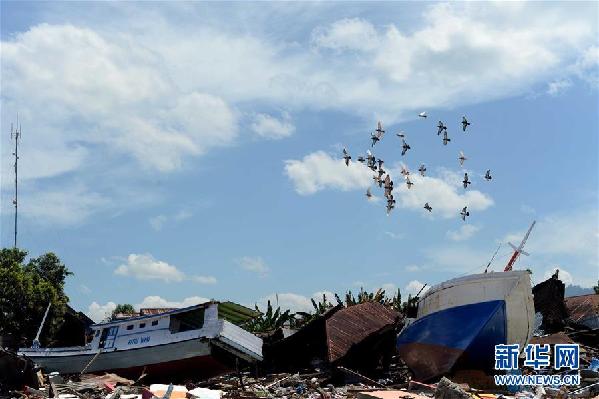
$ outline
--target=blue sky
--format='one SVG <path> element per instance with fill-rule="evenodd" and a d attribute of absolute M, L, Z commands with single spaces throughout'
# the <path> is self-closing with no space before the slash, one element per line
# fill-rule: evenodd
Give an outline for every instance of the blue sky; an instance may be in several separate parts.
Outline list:
<path fill-rule="evenodd" d="M 312 295 L 365 288 L 401 289 L 405 294 L 458 275 L 482 270 L 499 243 L 503 243 L 493 268 L 500 271 L 510 255 L 506 241 L 518 242 L 533 219 L 538 221 L 527 247 L 532 256 L 519 260 L 518 268 L 531 268 L 537 282 L 559 267 L 567 283 L 590 288 L 599 278 L 598 148 L 599 124 L 599 57 L 597 3 L 180 3 L 2 2 L 2 246 L 12 246 L 12 176 L 9 131 L 18 111 L 23 133 L 21 148 L 20 245 L 34 256 L 54 250 L 76 274 L 66 284 L 72 303 L 98 320 L 118 302 L 147 306 L 191 304 L 206 298 L 229 299 L 249 304 L 277 297 L 282 306 L 305 310 Z M 397 208 L 387 217 L 379 189 L 372 189 L 379 200 L 367 201 L 364 194 L 371 181 L 370 173 L 357 163 L 345 168 L 340 155 L 345 146 L 355 158 L 370 146 L 369 136 L 379 119 L 389 132 L 375 148 L 396 183 Z M 423 161 L 428 167 L 427 178 L 414 177 L 415 186 L 409 192 L 401 182 L 400 161 L 414 172 Z M 435 132 L 438 119 L 446 122 L 452 142 L 443 147 Z M 403 158 L 396 132 L 403 129 L 412 148 Z M 459 209 L 467 204 L 473 213 L 465 224 L 459 218 Z M 465 170 L 474 182 L 466 192 L 460 185 Z M 462 114 L 473 122 L 466 134 L 459 129 Z M 469 157 L 462 169 L 456 160 L 460 149 Z M 481 178 L 487 168 L 493 171 L 492 183 Z M 421 208 L 426 201 L 434 207 L 430 215 Z M 424 109 L 430 115 L 426 120 L 416 117 Z"/>

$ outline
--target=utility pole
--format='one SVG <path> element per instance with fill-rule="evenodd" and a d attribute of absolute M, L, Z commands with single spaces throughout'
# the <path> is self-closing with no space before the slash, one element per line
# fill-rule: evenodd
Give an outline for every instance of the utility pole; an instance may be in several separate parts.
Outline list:
<path fill-rule="evenodd" d="M 14 209 L 14 248 L 17 248 L 18 207 L 18 161 L 19 157 L 18 154 L 18 150 L 19 140 L 21 136 L 21 128 L 18 121 L 18 115 L 17 118 L 17 126 L 13 128 L 13 124 L 11 122 L 11 140 L 14 139 L 15 141 L 15 145 L 13 154 L 15 162 L 14 161 L 15 182 L 14 180 L 15 193 L 13 201 Z"/>

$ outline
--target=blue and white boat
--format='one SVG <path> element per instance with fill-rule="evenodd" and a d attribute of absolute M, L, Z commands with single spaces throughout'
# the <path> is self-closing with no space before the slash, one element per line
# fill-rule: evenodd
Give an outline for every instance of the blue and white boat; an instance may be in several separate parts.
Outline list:
<path fill-rule="evenodd" d="M 423 381 L 430 380 L 457 369 L 493 370 L 494 364 L 494 346 L 498 344 L 519 344 L 522 349 L 532 336 L 534 324 L 534 306 L 530 278 L 528 271 L 507 271 L 471 275 L 450 280 L 433 287 L 422 296 L 418 303 L 417 317 L 402 330 L 397 340 L 398 349 L 401 357 L 411 370 L 416 380 Z"/>
<path fill-rule="evenodd" d="M 221 303 L 212 301 L 205 303 L 163 313 L 106 322 L 91 326 L 91 342 L 79 347 L 45 348 L 35 347 L 19 349 L 18 353 L 31 359 L 47 373 L 55 371 L 64 374 L 106 372 L 113 372 L 126 377 L 137 378 L 143 373 L 153 376 L 179 376 L 185 373 L 209 377 L 232 369 L 236 358 L 251 363 L 262 361 L 262 340 L 249 332 L 226 320 L 242 317 L 235 313 L 241 306 L 227 302 Z"/>

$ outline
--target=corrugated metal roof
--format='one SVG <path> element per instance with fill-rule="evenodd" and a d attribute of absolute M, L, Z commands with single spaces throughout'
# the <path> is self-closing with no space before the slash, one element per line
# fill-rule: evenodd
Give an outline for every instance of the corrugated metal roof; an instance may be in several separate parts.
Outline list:
<path fill-rule="evenodd" d="M 590 294 L 588 295 L 584 295 L 565 298 L 565 302 L 568 312 L 570 320 L 574 323 L 594 317 L 598 317 L 599 313 L 599 294 Z"/>
<path fill-rule="evenodd" d="M 386 327 L 394 324 L 399 315 L 394 311 L 377 302 L 367 302 L 345 308 L 336 312 L 326 320 L 328 353 L 329 361 L 333 362 L 343 357 L 350 349 L 355 344 L 360 342 L 372 334 L 377 332 Z"/>

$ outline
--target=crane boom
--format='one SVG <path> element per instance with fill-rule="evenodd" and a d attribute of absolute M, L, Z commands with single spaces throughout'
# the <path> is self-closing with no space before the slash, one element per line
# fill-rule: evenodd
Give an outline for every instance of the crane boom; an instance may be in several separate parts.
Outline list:
<path fill-rule="evenodd" d="M 537 221 L 533 221 L 523 239 L 518 247 L 516 247 L 511 243 L 507 243 L 515 250 L 504 270 L 505 271 L 511 271 L 514 264 L 520 255 L 523 254 L 529 256 L 527 252 L 523 251 L 523 249 L 533 228 Z"/>

